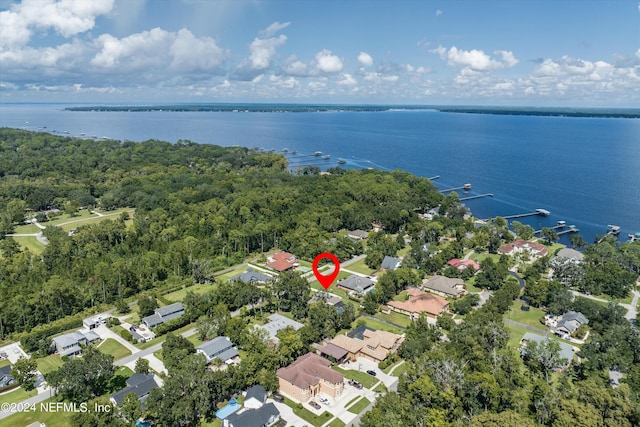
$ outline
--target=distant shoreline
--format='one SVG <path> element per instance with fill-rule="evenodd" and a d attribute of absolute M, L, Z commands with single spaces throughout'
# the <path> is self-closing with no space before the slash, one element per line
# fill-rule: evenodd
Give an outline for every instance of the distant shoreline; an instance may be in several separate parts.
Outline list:
<path fill-rule="evenodd" d="M 377 112 L 400 111 L 422 111 L 427 110 L 448 113 L 539 116 L 566 117 L 613 118 L 640 118 L 640 109 L 594 108 L 510 107 L 449 106 L 409 105 L 321 105 L 299 104 L 176 104 L 174 105 L 157 105 L 89 106 L 67 107 L 65 111 L 84 112 L 236 112 L 240 113 L 261 112 L 286 113 L 307 112 Z"/>

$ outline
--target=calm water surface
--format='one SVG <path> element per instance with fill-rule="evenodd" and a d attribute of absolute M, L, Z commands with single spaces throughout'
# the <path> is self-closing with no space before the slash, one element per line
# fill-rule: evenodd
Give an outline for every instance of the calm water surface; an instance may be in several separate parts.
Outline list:
<path fill-rule="evenodd" d="M 467 205 L 477 217 L 518 214 L 542 208 L 552 211 L 549 217 L 531 217 L 519 219 L 537 228 L 555 225 L 559 219 L 576 225 L 588 241 L 605 232 L 608 223 L 623 227 L 619 238 L 625 241 L 628 233 L 640 231 L 640 119 L 624 119 L 479 115 L 415 111 L 307 113 L 137 112 L 71 112 L 62 110 L 68 105 L 34 104 L 2 104 L 0 108 L 0 126 L 41 130 L 74 136 L 105 137 L 121 140 L 141 141 L 153 138 L 173 142 L 183 139 L 226 146 L 238 145 L 282 151 L 286 147 L 291 165 L 312 164 L 324 167 L 335 166 L 338 158 L 345 159 L 347 167 L 372 167 L 384 169 L 401 169 L 426 177 L 441 176 L 435 183 L 442 189 L 460 186 L 467 182 L 474 185 L 470 195 L 492 193 L 494 197 L 466 201 Z M 332 156 L 330 161 L 311 156 L 316 150 Z"/>

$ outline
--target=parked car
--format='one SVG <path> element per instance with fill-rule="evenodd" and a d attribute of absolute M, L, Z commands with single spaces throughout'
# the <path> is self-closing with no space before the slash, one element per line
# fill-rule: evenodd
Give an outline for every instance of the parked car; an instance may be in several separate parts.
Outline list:
<path fill-rule="evenodd" d="M 377 375 L 375 371 L 371 370 L 367 370 L 366 372 L 371 375 L 374 376 L 376 376 Z"/>
<path fill-rule="evenodd" d="M 282 395 L 273 393 L 275 394 L 272 395 L 273 400 L 277 401 L 278 402 L 283 403 L 284 401 L 284 397 Z"/>
<path fill-rule="evenodd" d="M 320 399 L 319 397 L 320 402 L 326 405 L 329 405 L 329 400 L 325 398 L 321 397 Z"/>
<path fill-rule="evenodd" d="M 315 409 L 320 410 L 321 408 L 321 407 L 317 402 L 313 401 L 312 401 L 308 403 L 310 404 L 309 405 Z"/>
<path fill-rule="evenodd" d="M 362 389 L 363 388 L 362 384 L 355 380 L 350 380 L 349 379 L 348 384 L 358 389 Z"/>

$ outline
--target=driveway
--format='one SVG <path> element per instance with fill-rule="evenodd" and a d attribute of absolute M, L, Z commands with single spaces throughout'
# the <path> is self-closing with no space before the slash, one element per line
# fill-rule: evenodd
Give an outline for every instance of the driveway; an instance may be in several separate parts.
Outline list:
<path fill-rule="evenodd" d="M 128 349 L 134 354 L 140 351 L 139 349 L 111 330 L 105 325 L 101 325 L 96 328 L 92 330 L 99 335 L 101 339 L 106 340 L 107 338 L 111 338 L 115 340 L 124 346 Z"/>

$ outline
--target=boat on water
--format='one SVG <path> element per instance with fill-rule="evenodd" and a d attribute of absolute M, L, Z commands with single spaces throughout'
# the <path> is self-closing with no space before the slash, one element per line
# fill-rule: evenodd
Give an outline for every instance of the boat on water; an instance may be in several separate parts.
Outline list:
<path fill-rule="evenodd" d="M 629 240 L 630 242 L 639 241 L 640 241 L 640 232 L 636 232 L 638 233 L 632 234 L 633 233 L 628 234 Z"/>
<path fill-rule="evenodd" d="M 564 227 L 566 225 L 566 221 L 562 220 L 558 220 L 560 221 L 557 221 L 557 226 L 560 227 Z"/>
<path fill-rule="evenodd" d="M 346 162 L 347 161 L 341 158 L 339 158 L 337 162 L 339 164 L 345 164 Z"/>
<path fill-rule="evenodd" d="M 607 230 L 608 234 L 617 235 L 620 233 L 620 227 L 616 225 L 607 225 Z"/>
<path fill-rule="evenodd" d="M 297 150 L 293 149 L 295 150 L 292 150 L 291 153 L 295 155 L 296 153 L 297 155 Z"/>
<path fill-rule="evenodd" d="M 315 151 L 313 155 L 317 157 L 321 156 L 322 154 L 322 152 L 320 151 Z"/>
<path fill-rule="evenodd" d="M 288 149 L 287 148 L 283 148 L 282 151 L 286 153 L 288 152 Z"/>
<path fill-rule="evenodd" d="M 324 156 L 323 157 L 324 160 L 328 160 L 332 157 L 330 155 L 326 155 Z"/>

